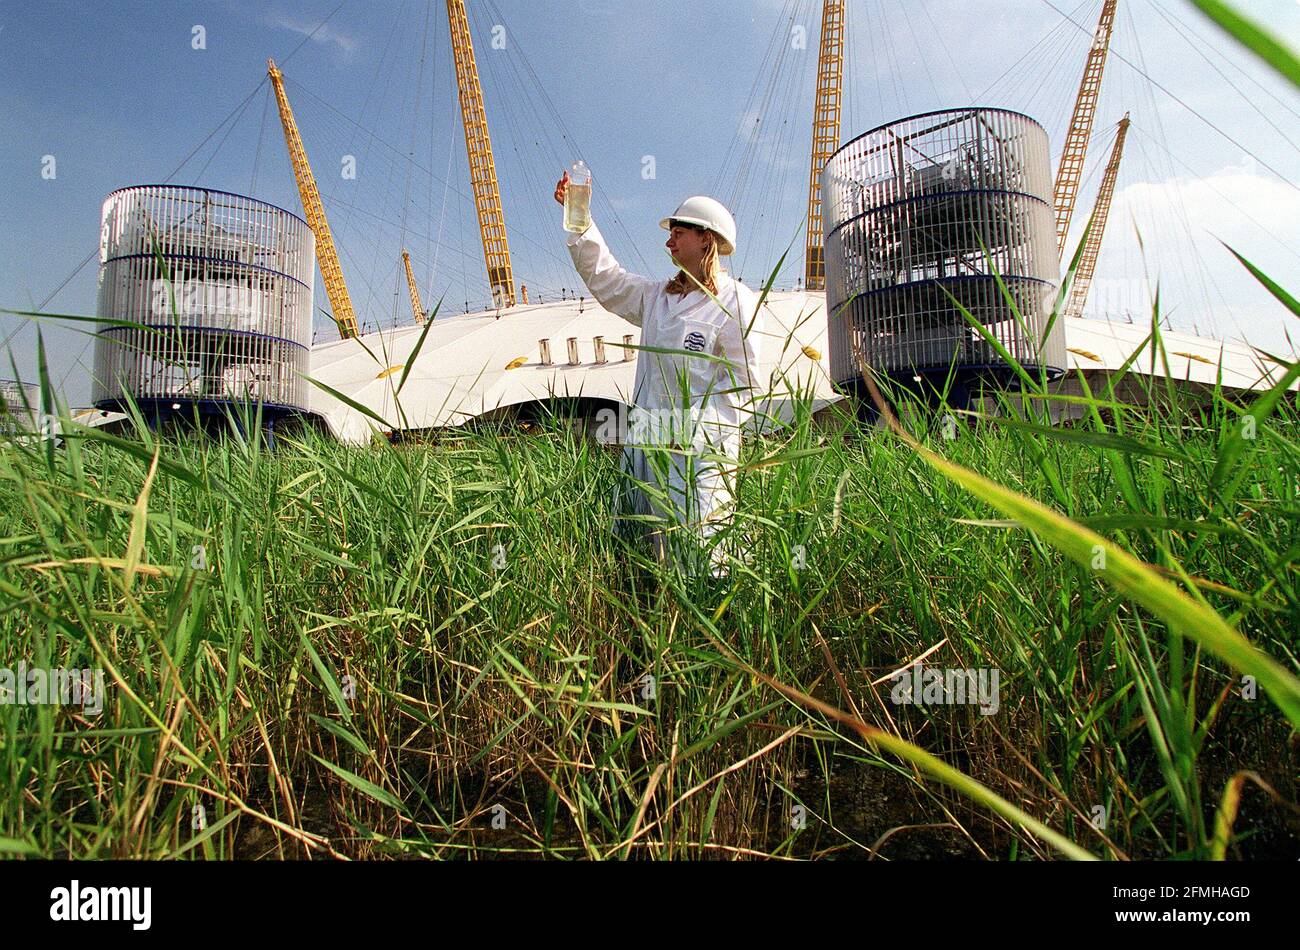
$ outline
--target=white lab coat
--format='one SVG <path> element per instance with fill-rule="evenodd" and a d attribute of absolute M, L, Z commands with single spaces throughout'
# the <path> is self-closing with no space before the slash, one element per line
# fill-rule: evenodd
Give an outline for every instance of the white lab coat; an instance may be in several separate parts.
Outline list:
<path fill-rule="evenodd" d="M 572 261 L 590 292 L 603 307 L 641 328 L 640 346 L 683 351 L 674 354 L 637 350 L 634 386 L 621 464 L 625 478 L 615 494 L 615 510 L 621 514 L 656 515 L 666 523 L 649 531 L 654 551 L 662 561 L 671 549 L 679 566 L 704 546 L 709 548 L 715 576 L 725 571 L 726 553 L 709 539 L 731 519 L 734 507 L 735 473 L 744 429 L 769 382 L 760 378 L 759 359 L 765 324 L 756 292 L 724 274 L 718 279 L 717 298 L 728 309 L 724 310 L 703 290 L 672 296 L 665 291 L 668 281 L 630 274 L 615 260 L 594 221 L 584 233 L 565 232 Z M 626 534 L 627 523 L 615 521 L 614 531 Z M 725 360 L 712 361 L 692 354 L 712 354 Z M 684 534 L 692 545 L 678 542 Z M 681 381 L 689 381 L 689 394 Z"/>

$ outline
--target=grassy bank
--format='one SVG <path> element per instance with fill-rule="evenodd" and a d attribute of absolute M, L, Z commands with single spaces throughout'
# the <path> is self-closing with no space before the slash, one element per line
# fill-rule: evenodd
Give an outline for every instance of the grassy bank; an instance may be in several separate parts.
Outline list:
<path fill-rule="evenodd" d="M 680 581 L 609 535 L 616 457 L 558 421 L 541 433 L 481 432 L 434 444 L 351 448 L 304 436 L 269 453 L 254 441 L 69 433 L 62 448 L 12 441 L 0 451 L 0 665 L 104 669 L 107 694 L 99 717 L 70 706 L 0 705 L 0 850 L 16 855 L 92 857 L 427 856 L 708 857 L 1054 857 L 1067 853 L 984 796 L 987 791 L 1097 857 L 1285 857 L 1297 853 L 1296 742 L 1283 700 L 1205 639 L 1126 591 L 1105 560 L 1126 551 L 1293 676 L 1297 668 L 1300 421 L 1289 396 L 1241 438 L 1244 408 L 1220 397 L 1205 411 L 1161 406 L 1163 386 L 1141 407 L 1104 406 L 1063 430 L 990 419 L 913 429 L 919 448 L 882 429 L 798 427 L 746 445 L 739 524 L 752 556 L 722 588 Z M 1105 539 L 1100 564 L 1078 562 L 1068 547 L 926 460 L 925 449 L 1052 509 Z M 889 673 L 920 657 L 925 667 L 997 670 L 998 707 L 895 703 Z M 955 787 L 911 750 L 928 753 L 982 787 Z"/>

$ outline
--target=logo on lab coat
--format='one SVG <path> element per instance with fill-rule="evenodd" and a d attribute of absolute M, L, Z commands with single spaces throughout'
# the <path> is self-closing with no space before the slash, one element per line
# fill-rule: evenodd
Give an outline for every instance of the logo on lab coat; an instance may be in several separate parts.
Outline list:
<path fill-rule="evenodd" d="M 685 349 L 698 352 L 703 351 L 705 344 L 705 340 L 704 335 L 696 331 L 692 331 L 685 336 L 683 343 Z"/>

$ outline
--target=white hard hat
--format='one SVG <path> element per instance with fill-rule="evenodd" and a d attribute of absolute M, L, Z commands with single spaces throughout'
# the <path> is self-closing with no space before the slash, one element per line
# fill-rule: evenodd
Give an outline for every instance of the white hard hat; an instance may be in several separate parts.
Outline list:
<path fill-rule="evenodd" d="M 722 203 L 713 198 L 705 196 L 692 196 L 684 201 L 672 216 L 665 218 L 661 222 L 661 227 L 671 230 L 671 222 L 675 221 L 702 227 L 713 232 L 719 239 L 719 253 L 725 256 L 735 252 L 736 227 L 734 218 Z"/>

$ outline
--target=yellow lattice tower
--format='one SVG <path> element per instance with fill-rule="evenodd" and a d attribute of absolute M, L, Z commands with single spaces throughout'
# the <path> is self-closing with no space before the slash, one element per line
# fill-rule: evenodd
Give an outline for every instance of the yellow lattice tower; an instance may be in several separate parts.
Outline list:
<path fill-rule="evenodd" d="M 402 254 L 413 313 L 417 324 L 423 324 L 425 320 L 424 314 L 409 254 L 404 248 Z"/>
<path fill-rule="evenodd" d="M 1105 0 L 1078 94 L 1072 119 L 1057 174 L 1054 191 L 1054 204 L 1059 253 L 1063 256 L 1083 171 L 1086 154 L 1097 106 L 1103 74 L 1113 30 L 1118 0 Z"/>
<path fill-rule="evenodd" d="M 307 221 L 316 238 L 316 256 L 340 336 L 345 339 L 357 337 L 358 327 L 337 254 L 318 190 L 283 85 L 282 75 L 272 60 L 268 60 L 268 74 L 272 82 L 287 145 Z"/>
<path fill-rule="evenodd" d="M 488 278 L 495 304 L 500 308 L 515 305 L 515 288 L 503 213 L 479 78 L 463 0 L 446 0 L 472 188 L 480 225 Z"/>
<path fill-rule="evenodd" d="M 822 290 L 825 286 L 824 242 L 820 187 L 820 175 L 827 161 L 838 146 L 840 132 L 845 0 L 824 0 L 819 50 L 817 87 L 814 113 L 805 262 L 805 289 Z"/>
<path fill-rule="evenodd" d="M 1119 125 L 1116 139 L 1109 162 L 1104 174 L 1086 241 L 1064 313 L 1068 317 L 1077 317 L 1082 314 L 1096 267 L 1103 236 L 1111 205 L 1130 120 L 1127 113 Z"/>

